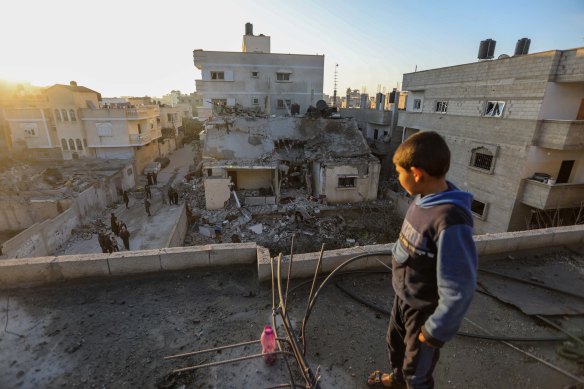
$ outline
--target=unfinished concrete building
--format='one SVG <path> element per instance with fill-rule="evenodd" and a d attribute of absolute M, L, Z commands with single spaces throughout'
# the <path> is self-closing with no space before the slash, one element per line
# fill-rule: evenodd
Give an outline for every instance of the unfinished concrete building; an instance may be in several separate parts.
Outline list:
<path fill-rule="evenodd" d="M 235 192 L 238 201 L 246 205 L 277 204 L 287 191 L 302 189 L 302 193 L 330 203 L 353 203 L 376 199 L 380 165 L 379 160 L 370 153 L 368 146 L 353 120 L 346 119 L 306 118 L 264 118 L 222 117 L 206 123 L 203 170 L 207 209 L 221 209 Z"/>
<path fill-rule="evenodd" d="M 570 50 L 554 50 L 526 55 L 504 56 L 499 59 L 404 74 L 402 88 L 408 92 L 406 111 L 400 111 L 398 122 L 404 129 L 404 139 L 418 131 L 436 131 L 444 136 L 452 152 L 452 162 L 448 178 L 463 190 L 473 193 L 475 199 L 472 205 L 476 233 L 503 232 L 581 222 L 584 193 L 584 47 Z"/>
<path fill-rule="evenodd" d="M 290 113 L 292 104 L 297 104 L 302 112 L 322 98 L 323 91 L 324 55 L 279 54 L 270 52 L 270 37 L 262 34 L 254 36 L 252 24 L 247 23 L 241 53 L 235 52 L 205 51 L 198 49 L 193 52 L 194 64 L 201 72 L 201 79 L 196 80 L 196 91 L 202 98 L 203 107 L 197 107 L 199 118 L 207 118 L 213 115 L 213 107 L 232 106 L 240 106 L 253 109 L 266 114 L 282 116 Z"/>

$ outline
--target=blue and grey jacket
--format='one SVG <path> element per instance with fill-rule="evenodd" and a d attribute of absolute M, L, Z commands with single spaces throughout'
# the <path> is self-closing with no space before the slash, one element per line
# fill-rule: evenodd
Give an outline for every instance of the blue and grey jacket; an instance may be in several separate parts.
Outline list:
<path fill-rule="evenodd" d="M 460 190 L 448 181 L 448 190 L 423 197 L 417 196 L 408 209 L 398 240 L 393 249 L 392 266 L 393 270 L 392 283 L 396 294 L 409 305 L 415 309 L 426 311 L 430 314 L 421 331 L 430 344 L 440 347 L 447 341 L 454 337 L 471 302 L 476 284 L 477 262 L 476 249 L 472 234 L 473 222 L 470 207 L 472 200 L 472 194 Z"/>

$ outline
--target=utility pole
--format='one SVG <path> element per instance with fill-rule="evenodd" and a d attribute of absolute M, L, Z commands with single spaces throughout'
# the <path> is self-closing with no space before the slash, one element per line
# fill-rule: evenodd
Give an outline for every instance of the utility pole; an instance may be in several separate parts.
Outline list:
<path fill-rule="evenodd" d="M 333 103 L 333 107 L 336 108 L 337 106 L 337 91 L 338 73 L 338 64 L 335 65 L 334 80 L 334 86 Z"/>

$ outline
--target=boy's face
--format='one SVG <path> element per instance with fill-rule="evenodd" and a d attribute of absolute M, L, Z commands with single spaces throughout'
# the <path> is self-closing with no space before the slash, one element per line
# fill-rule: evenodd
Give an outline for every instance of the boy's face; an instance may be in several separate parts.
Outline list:
<path fill-rule="evenodd" d="M 406 190 L 408 194 L 413 195 L 419 194 L 419 180 L 415 173 L 413 168 L 409 170 L 405 169 L 399 165 L 396 165 L 396 169 L 399 175 L 399 181 L 401 186 Z"/>

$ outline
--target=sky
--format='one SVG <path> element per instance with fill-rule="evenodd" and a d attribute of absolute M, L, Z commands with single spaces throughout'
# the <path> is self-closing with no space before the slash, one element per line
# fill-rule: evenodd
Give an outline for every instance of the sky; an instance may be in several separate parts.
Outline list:
<path fill-rule="evenodd" d="M 173 90 L 189 93 L 195 91 L 195 79 L 200 79 L 200 72 L 194 67 L 192 53 L 194 49 L 240 52 L 246 22 L 253 23 L 254 34 L 270 35 L 272 53 L 325 54 L 324 93 L 333 95 L 335 66 L 338 63 L 338 95 L 344 95 L 347 88 L 365 90 L 370 94 L 400 86 L 404 73 L 475 62 L 480 41 L 489 38 L 497 41 L 495 56 L 513 53 L 517 40 L 524 37 L 531 38 L 530 53 L 556 49 L 584 48 L 584 0 L 490 0 L 486 2 L 463 0 L 368 0 L 336 1 L 224 0 L 215 1 L 177 0 L 103 0 L 92 2 L 61 0 L 5 0 L 0 25 L 0 80 L 12 82 L 28 82 L 38 86 L 68 83 L 72 80 L 101 93 L 103 97 L 132 96 L 161 96 Z"/>

